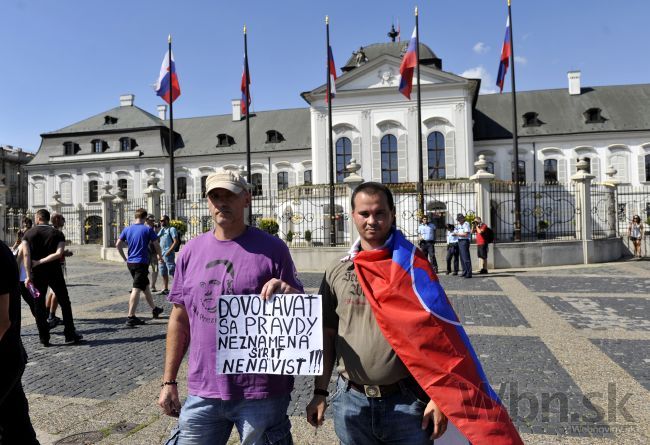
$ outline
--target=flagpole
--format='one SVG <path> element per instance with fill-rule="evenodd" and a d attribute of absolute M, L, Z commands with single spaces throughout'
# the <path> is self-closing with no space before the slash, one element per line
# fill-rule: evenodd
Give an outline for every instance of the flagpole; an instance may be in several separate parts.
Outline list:
<path fill-rule="evenodd" d="M 249 70 L 248 65 L 247 42 L 247 29 L 245 24 L 243 29 L 244 37 L 244 52 L 245 60 L 244 58 L 245 82 L 245 98 L 246 120 L 246 161 L 247 181 L 250 185 L 252 179 L 251 169 L 251 151 L 250 144 L 249 101 L 250 96 L 249 85 Z M 253 203 L 251 198 L 251 201 L 248 218 L 248 225 L 253 226 Z"/>
<path fill-rule="evenodd" d="M 519 176 L 519 166 L 518 131 L 517 125 L 518 121 L 517 114 L 516 98 L 515 75 L 514 37 L 513 32 L 513 24 L 511 10 L 511 0 L 508 0 L 508 14 L 510 26 L 510 42 L 511 48 L 510 61 L 511 67 L 512 111 L 513 109 L 512 120 L 513 150 L 514 158 L 514 190 L 515 208 L 514 241 L 521 241 L 521 202 Z"/>
<path fill-rule="evenodd" d="M 326 71 L 327 85 L 328 121 L 329 149 L 329 208 L 330 222 L 329 226 L 330 232 L 330 246 L 336 246 L 336 229 L 335 225 L 336 219 L 335 213 L 334 186 L 334 155 L 333 142 L 332 119 L 332 107 L 331 86 L 330 63 L 330 54 L 329 19 L 326 15 L 326 53 L 327 67 Z"/>
<path fill-rule="evenodd" d="M 416 67 L 417 87 L 417 110 L 418 132 L 417 136 L 418 152 L 418 184 L 417 188 L 418 196 L 418 221 L 424 214 L 424 189 L 423 166 L 422 139 L 421 99 L 420 78 L 420 63 L 419 40 L 419 18 L 418 9 L 416 6 L 415 11 L 416 35 L 416 55 L 417 63 Z"/>
<path fill-rule="evenodd" d="M 170 216 L 172 220 L 175 219 L 175 177 L 174 154 L 174 141 L 173 118 L 173 92 L 172 69 L 172 44 L 171 33 L 168 36 L 168 61 L 170 81 L 169 97 L 170 115 L 169 136 L 170 146 L 170 177 L 171 181 L 170 188 Z"/>

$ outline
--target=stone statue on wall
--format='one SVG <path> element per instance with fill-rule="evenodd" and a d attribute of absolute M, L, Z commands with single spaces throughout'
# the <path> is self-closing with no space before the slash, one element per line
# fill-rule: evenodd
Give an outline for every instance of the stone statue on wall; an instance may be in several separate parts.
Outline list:
<path fill-rule="evenodd" d="M 366 54 L 365 56 L 364 48 L 361 46 L 358 50 L 353 52 L 353 56 L 355 56 L 355 62 L 357 67 L 361 65 L 366 62 L 368 60 Z"/>

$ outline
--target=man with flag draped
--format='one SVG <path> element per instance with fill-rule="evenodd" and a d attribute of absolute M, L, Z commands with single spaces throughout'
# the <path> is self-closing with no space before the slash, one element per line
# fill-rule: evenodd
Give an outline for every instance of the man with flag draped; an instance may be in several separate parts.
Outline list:
<path fill-rule="evenodd" d="M 329 266 L 322 281 L 324 362 L 323 375 L 315 378 L 314 396 L 307 408 L 307 419 L 314 427 L 323 423 L 326 406 L 327 388 L 335 362 L 339 375 L 336 392 L 331 399 L 336 434 L 344 445 L 397 443 L 426 444 L 443 435 L 442 444 L 451 438 L 457 443 L 488 444 L 492 445 L 523 444 L 503 405 L 487 381 L 477 357 L 430 264 L 421 252 L 395 228 L 395 209 L 392 193 L 383 184 L 368 182 L 357 187 L 351 197 L 351 215 L 360 237 L 347 256 Z"/>

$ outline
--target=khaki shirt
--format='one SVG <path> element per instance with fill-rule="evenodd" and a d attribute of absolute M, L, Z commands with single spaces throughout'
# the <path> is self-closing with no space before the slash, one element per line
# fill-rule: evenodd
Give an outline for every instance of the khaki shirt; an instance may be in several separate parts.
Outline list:
<path fill-rule="evenodd" d="M 322 296 L 323 306 L 323 327 L 337 330 L 336 349 L 337 371 L 346 378 L 358 384 L 388 385 L 409 376 L 409 372 L 387 341 L 380 330 L 371 307 L 366 298 L 358 281 L 352 260 L 343 262 L 336 260 L 326 270 L 319 292 Z"/>

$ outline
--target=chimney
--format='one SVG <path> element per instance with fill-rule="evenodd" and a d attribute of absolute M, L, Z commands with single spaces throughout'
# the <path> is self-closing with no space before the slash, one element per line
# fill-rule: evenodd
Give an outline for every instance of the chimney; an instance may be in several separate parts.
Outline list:
<path fill-rule="evenodd" d="M 158 115 L 161 120 L 166 120 L 166 117 L 167 105 L 162 104 L 157 106 Z"/>
<path fill-rule="evenodd" d="M 132 106 L 134 105 L 134 101 L 135 95 L 133 94 L 126 94 L 120 96 L 120 106 Z"/>
<path fill-rule="evenodd" d="M 241 108 L 241 99 L 233 99 L 231 103 L 232 103 L 232 120 L 235 121 L 239 121 L 242 119 Z"/>
<path fill-rule="evenodd" d="M 569 71 L 568 74 L 568 79 L 569 95 L 581 95 L 581 71 Z"/>

